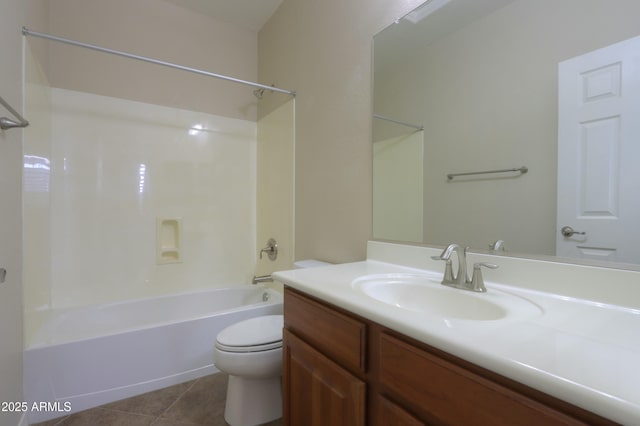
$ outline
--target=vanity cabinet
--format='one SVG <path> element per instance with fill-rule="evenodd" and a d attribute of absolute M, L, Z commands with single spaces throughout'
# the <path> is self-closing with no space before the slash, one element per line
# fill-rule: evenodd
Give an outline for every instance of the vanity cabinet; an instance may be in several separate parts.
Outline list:
<path fill-rule="evenodd" d="M 324 425 L 365 426 L 365 407 L 366 385 L 364 381 L 353 375 L 289 331 L 285 329 L 283 346 L 286 369 L 283 375 L 286 384 L 285 389 L 286 398 L 284 405 L 286 424 L 293 425 Z"/>
<path fill-rule="evenodd" d="M 378 426 L 465 425 L 578 425 L 615 424 L 603 418 L 422 343 L 368 320 L 286 287 L 284 303 L 283 378 L 283 416 L 285 426 L 366 425 Z"/>
<path fill-rule="evenodd" d="M 288 289 L 284 292 L 286 300 L 285 325 L 283 336 L 283 356 L 284 360 L 283 377 L 283 415 L 286 425 L 322 426 L 326 425 L 339 426 L 364 426 L 366 417 L 366 383 L 364 379 L 365 365 L 366 324 L 363 322 L 295 292 Z M 287 319 L 292 320 L 286 325 Z"/>

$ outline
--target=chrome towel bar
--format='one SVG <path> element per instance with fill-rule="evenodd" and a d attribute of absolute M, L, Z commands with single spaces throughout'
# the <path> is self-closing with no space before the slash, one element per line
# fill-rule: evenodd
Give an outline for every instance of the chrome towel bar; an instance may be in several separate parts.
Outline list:
<path fill-rule="evenodd" d="M 413 128 L 419 130 L 424 130 L 424 126 L 422 125 L 418 125 L 403 121 L 377 114 L 373 114 L 373 118 L 379 119 L 387 121 L 404 126 Z"/>
<path fill-rule="evenodd" d="M 525 166 L 518 168 L 502 169 L 498 170 L 482 171 L 462 173 L 450 174 L 447 175 L 448 180 L 452 180 L 456 177 L 463 176 L 477 175 L 486 174 L 503 173 L 510 172 L 519 172 L 520 174 L 524 174 L 528 172 L 528 168 Z"/>
<path fill-rule="evenodd" d="M 0 96 L 0 103 L 14 116 L 16 120 L 5 117 L 0 117 L 0 129 L 5 130 L 13 128 L 23 128 L 28 126 L 29 122 L 25 119 L 14 109 Z"/>

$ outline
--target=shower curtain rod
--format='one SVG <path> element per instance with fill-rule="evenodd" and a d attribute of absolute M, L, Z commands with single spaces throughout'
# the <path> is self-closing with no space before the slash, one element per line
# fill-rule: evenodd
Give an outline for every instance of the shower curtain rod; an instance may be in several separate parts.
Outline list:
<path fill-rule="evenodd" d="M 210 72 L 177 64 L 151 58 L 111 49 L 60 37 L 50 34 L 33 31 L 23 26 L 22 31 L 22 35 L 37 37 L 75 46 L 82 47 L 97 51 L 155 64 L 186 71 L 197 74 L 216 78 L 229 81 L 247 85 L 254 87 L 294 96 L 296 95 L 296 92 L 258 83 L 239 79 L 225 75 Z"/>

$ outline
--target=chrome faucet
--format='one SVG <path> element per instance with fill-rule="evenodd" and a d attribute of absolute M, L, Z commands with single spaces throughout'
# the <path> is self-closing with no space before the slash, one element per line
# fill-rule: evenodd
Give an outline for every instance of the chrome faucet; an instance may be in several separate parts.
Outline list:
<path fill-rule="evenodd" d="M 252 284 L 255 284 L 267 282 L 273 282 L 273 279 L 270 274 L 268 275 L 254 276 L 252 280 Z"/>
<path fill-rule="evenodd" d="M 441 284 L 458 286 L 465 285 L 468 280 L 466 264 L 466 248 L 463 248 L 457 244 L 451 244 L 443 250 L 440 256 L 431 256 L 435 260 L 443 260 L 446 262 L 445 271 L 445 275 Z M 458 270 L 456 275 L 453 275 L 452 270 L 452 265 L 451 256 L 454 252 L 457 253 L 458 261 Z M 449 269 L 449 273 L 447 273 L 447 268 Z"/>
<path fill-rule="evenodd" d="M 445 272 L 441 284 L 461 289 L 477 292 L 487 292 L 481 272 L 481 267 L 485 267 L 493 269 L 498 268 L 498 265 L 482 262 L 474 264 L 473 271 L 473 275 L 470 280 L 467 274 L 466 255 L 467 248 L 463 248 L 457 244 L 451 244 L 443 250 L 440 256 L 432 256 L 432 259 L 445 261 Z M 456 275 L 453 276 L 451 255 L 457 252 L 458 262 L 458 270 Z"/>
<path fill-rule="evenodd" d="M 503 240 L 498 240 L 490 244 L 489 245 L 490 249 L 493 251 L 506 251 L 505 246 L 505 241 Z"/>

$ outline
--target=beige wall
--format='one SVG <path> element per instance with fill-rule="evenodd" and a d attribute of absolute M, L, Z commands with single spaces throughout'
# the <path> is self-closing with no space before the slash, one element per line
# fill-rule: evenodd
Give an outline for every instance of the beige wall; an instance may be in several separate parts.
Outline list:
<path fill-rule="evenodd" d="M 22 250 L 21 215 L 22 131 L 18 129 L 0 131 L 0 218 L 0 267 L 7 269 L 6 281 L 0 284 L 0 401 L 19 401 L 23 400 L 22 391 Z M 41 2 L 18 0 L 5 0 L 0 7 L 0 77 L 0 95 L 18 111 L 22 111 L 22 37 L 20 33 L 21 26 L 31 22 L 42 22 L 45 10 Z M 0 425 L 18 425 L 22 413 L 0 411 Z M 11 116 L 0 105 L 0 116 Z"/>
<path fill-rule="evenodd" d="M 297 91 L 296 106 L 295 241 L 296 259 L 313 258 L 334 262 L 361 260 L 365 257 L 366 242 L 371 236 L 371 39 L 374 34 L 419 4 L 422 0 L 408 0 L 391 2 L 383 0 L 325 0 L 321 1 L 285 0 L 276 13 L 258 34 L 259 80 Z"/>
<path fill-rule="evenodd" d="M 0 218 L 0 267 L 7 269 L 6 281 L 0 284 L 0 401 L 22 401 L 22 338 L 21 231 L 21 148 L 22 134 L 21 130 L 0 130 Z M 22 111 L 21 68 L 21 40 L 19 23 L 23 18 L 23 8 L 20 0 L 11 0 L 3 3 L 0 13 L 0 49 L 3 53 L 0 57 L 0 95 L 18 111 Z M 0 424 L 17 425 L 21 414 L 2 411 L 0 415 Z M 0 105 L 0 116 L 12 116 Z"/>
<path fill-rule="evenodd" d="M 58 0 L 50 3 L 50 32 L 55 35 L 101 46 L 247 80 L 255 81 L 257 72 L 257 38 L 255 32 L 202 15 L 161 0 L 112 0 L 99 2 L 82 0 Z M 199 111 L 217 115 L 252 120 L 256 119 L 257 102 L 250 87 L 106 54 L 51 42 L 50 54 L 50 80 L 51 86 L 146 102 L 161 105 Z"/>

